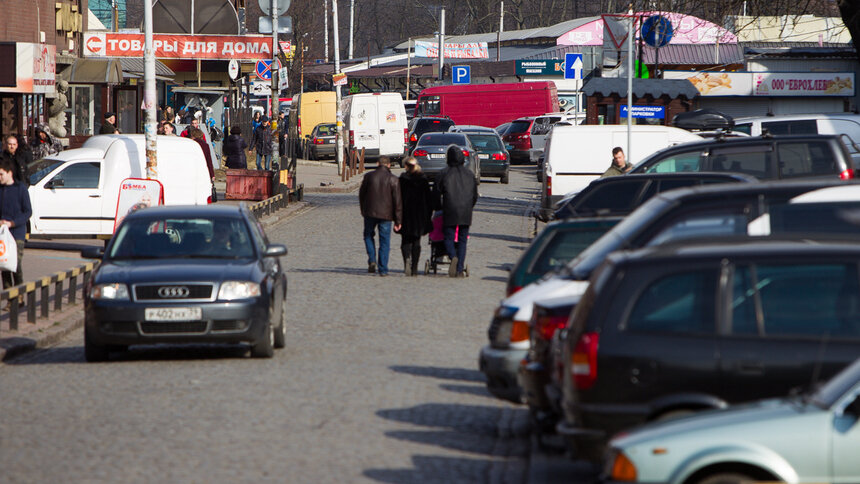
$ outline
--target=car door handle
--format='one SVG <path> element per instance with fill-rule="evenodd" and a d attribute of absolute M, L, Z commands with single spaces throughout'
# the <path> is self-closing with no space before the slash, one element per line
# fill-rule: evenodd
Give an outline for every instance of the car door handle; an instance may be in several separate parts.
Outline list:
<path fill-rule="evenodd" d="M 89 195 L 89 198 L 100 198 L 101 196 L 102 195 L 94 194 L 93 195 Z"/>
<path fill-rule="evenodd" d="M 764 364 L 759 361 L 742 361 L 738 363 L 738 368 L 739 372 L 746 374 L 764 374 Z"/>

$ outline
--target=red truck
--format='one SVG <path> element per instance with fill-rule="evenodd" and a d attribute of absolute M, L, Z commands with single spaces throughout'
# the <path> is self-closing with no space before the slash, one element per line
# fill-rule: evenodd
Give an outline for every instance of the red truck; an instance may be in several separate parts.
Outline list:
<path fill-rule="evenodd" d="M 415 111 L 415 116 L 447 116 L 459 125 L 478 125 L 492 128 L 520 117 L 540 115 L 546 113 L 559 111 L 557 90 L 554 83 L 550 81 L 533 82 L 452 85 L 431 87 L 422 90 L 417 99 Z"/>

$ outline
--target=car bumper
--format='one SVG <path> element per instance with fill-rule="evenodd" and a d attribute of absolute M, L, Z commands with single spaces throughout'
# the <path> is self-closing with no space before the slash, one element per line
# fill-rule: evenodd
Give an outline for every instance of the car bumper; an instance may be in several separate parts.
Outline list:
<path fill-rule="evenodd" d="M 511 161 L 524 162 L 530 162 L 530 157 L 529 150 L 519 150 L 515 149 L 508 152 L 510 153 Z"/>
<path fill-rule="evenodd" d="M 550 410 L 552 406 L 544 389 L 550 381 L 550 375 L 546 368 L 541 362 L 529 361 L 527 363 L 519 366 L 518 371 L 518 383 L 522 390 L 523 398 L 525 402 L 531 409 L 542 410 Z"/>
<path fill-rule="evenodd" d="M 487 387 L 489 392 L 498 398 L 518 403 L 522 403 L 522 392 L 517 380 L 517 376 L 521 361 L 527 355 L 528 349 L 499 349 L 486 346 L 481 349 L 479 360 L 480 371 L 487 377 Z"/>
<path fill-rule="evenodd" d="M 104 345 L 125 345 L 171 343 L 220 343 L 229 344 L 245 342 L 255 342 L 265 337 L 269 318 L 268 305 L 256 300 L 247 301 L 215 302 L 192 305 L 202 309 L 202 318 L 198 321 L 184 321 L 158 322 L 145 320 L 145 307 L 188 307 L 180 304 L 147 306 L 141 303 L 119 302 L 88 302 L 85 313 L 85 323 L 88 336 L 94 343 Z"/>
<path fill-rule="evenodd" d="M 509 164 L 482 160 L 480 163 L 480 168 L 481 176 L 497 176 L 501 177 L 507 175 L 509 168 Z"/>
<path fill-rule="evenodd" d="M 310 145 L 310 150 L 317 156 L 334 156 L 336 149 L 336 144 Z"/>

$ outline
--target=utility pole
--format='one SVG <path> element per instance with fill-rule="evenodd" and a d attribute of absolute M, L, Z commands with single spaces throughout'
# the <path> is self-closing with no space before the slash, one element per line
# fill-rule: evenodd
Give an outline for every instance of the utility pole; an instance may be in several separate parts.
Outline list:
<path fill-rule="evenodd" d="M 632 87 L 633 83 L 633 42 L 634 16 L 631 8 L 629 12 L 629 25 L 627 41 L 627 53 L 628 57 L 627 62 L 627 140 L 626 160 L 630 161 L 632 158 L 632 129 L 633 107 L 633 91 Z"/>
<path fill-rule="evenodd" d="M 350 15 L 349 38 L 349 49 L 348 58 L 353 60 L 354 54 L 353 44 L 354 28 L 354 10 L 355 0 L 350 0 Z"/>
<path fill-rule="evenodd" d="M 444 46 L 445 24 L 445 8 L 443 5 L 440 12 L 440 24 L 438 44 L 438 78 L 440 81 L 444 78 L 443 74 L 444 56 Z"/>
<path fill-rule="evenodd" d="M 328 10 L 328 0 L 324 0 L 324 22 L 325 38 L 324 45 L 325 51 L 324 58 L 326 65 L 329 61 L 329 34 L 328 19 L 329 15 Z"/>
<path fill-rule="evenodd" d="M 272 61 L 270 70 L 271 72 L 271 89 L 272 93 L 271 114 L 271 121 L 275 122 L 279 113 L 279 107 L 278 72 L 277 66 L 279 65 L 277 53 L 279 49 L 278 38 L 278 21 L 277 0 L 270 0 L 272 27 Z"/>
<path fill-rule="evenodd" d="M 336 159 L 339 174 L 343 173 L 343 151 L 344 147 L 343 140 L 343 114 L 341 108 L 341 91 L 340 86 L 334 86 L 336 94 Z M 339 34 L 339 29 L 337 7 L 337 0 L 332 0 L 333 29 L 334 39 L 334 55 L 335 65 L 334 74 L 340 74 Z"/>
<path fill-rule="evenodd" d="M 157 138 L 156 102 L 155 57 L 153 49 L 153 29 L 152 4 L 151 0 L 144 0 L 144 27 L 145 33 L 144 56 L 144 124 L 146 160 L 146 179 L 157 179 Z"/>
<path fill-rule="evenodd" d="M 407 56 L 407 67 L 406 90 L 406 95 L 405 100 L 409 101 L 410 91 L 411 80 L 410 77 L 411 66 L 412 48 L 412 39 L 410 36 L 408 45 Z"/>

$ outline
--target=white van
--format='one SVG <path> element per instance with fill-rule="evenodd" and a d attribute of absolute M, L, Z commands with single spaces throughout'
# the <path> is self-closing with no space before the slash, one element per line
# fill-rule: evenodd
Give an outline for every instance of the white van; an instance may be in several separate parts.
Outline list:
<path fill-rule="evenodd" d="M 613 148 L 620 145 L 627 153 L 627 125 L 581 125 L 579 126 L 557 126 L 552 129 L 546 143 L 543 183 L 541 194 L 541 210 L 548 210 L 567 193 L 580 191 L 592 181 L 602 175 L 610 166 Z M 628 155 L 627 161 L 634 164 L 661 149 L 680 143 L 691 141 L 700 141 L 704 138 L 685 130 L 666 126 L 634 125 L 632 129 L 632 157 Z"/>
<path fill-rule="evenodd" d="M 770 135 L 807 134 L 830 134 L 839 135 L 854 160 L 855 164 L 860 163 L 860 115 L 851 113 L 834 113 L 830 114 L 798 114 L 736 118 L 733 130 L 753 136 L 760 136 L 765 128 Z"/>
<path fill-rule="evenodd" d="M 343 99 L 342 109 L 344 118 L 344 130 L 348 137 L 345 144 L 348 148 L 365 149 L 365 157 L 376 158 L 380 156 L 387 156 L 398 159 L 404 156 L 408 131 L 406 114 L 402 97 L 399 93 L 363 93 L 349 96 Z"/>
<path fill-rule="evenodd" d="M 131 134 L 127 135 L 99 135 L 90 137 L 81 148 L 67 150 L 35 162 L 28 168 L 29 190 L 33 214 L 30 220 L 30 233 L 33 238 L 109 236 L 113 233 L 120 183 L 127 178 L 146 178 L 145 134 Z M 157 139 L 157 177 L 164 188 L 164 203 L 171 205 L 189 204 L 198 205 L 211 203 L 211 183 L 203 152 L 195 141 L 181 137 L 159 135 Z"/>

